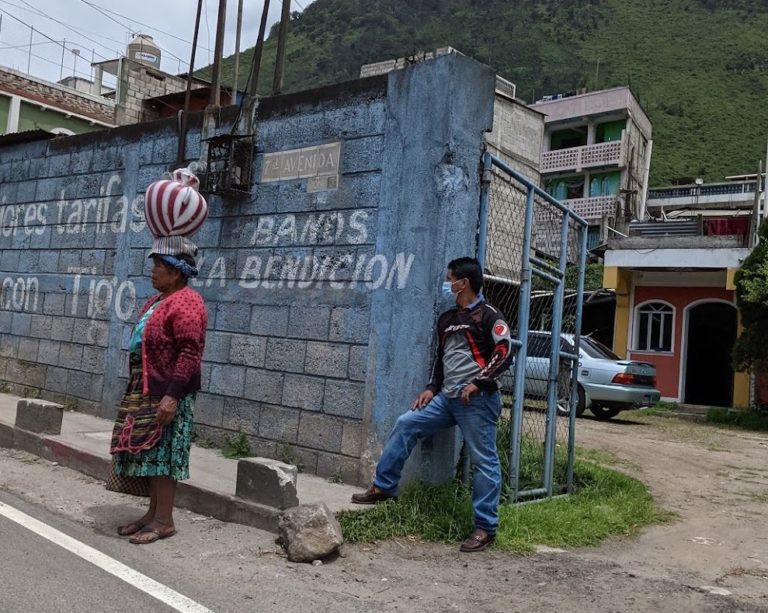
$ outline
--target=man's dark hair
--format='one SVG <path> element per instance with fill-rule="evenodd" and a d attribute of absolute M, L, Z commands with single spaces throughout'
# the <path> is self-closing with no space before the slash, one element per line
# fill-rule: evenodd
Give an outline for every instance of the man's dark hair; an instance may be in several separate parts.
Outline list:
<path fill-rule="evenodd" d="M 465 257 L 452 260 L 448 265 L 448 268 L 456 278 L 457 280 L 467 278 L 472 289 L 476 294 L 481 292 L 483 284 L 483 272 L 480 264 L 475 258 Z"/>

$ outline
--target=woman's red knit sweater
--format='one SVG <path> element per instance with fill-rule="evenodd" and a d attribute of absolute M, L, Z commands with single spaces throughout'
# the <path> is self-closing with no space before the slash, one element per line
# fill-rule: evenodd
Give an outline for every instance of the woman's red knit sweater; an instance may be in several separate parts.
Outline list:
<path fill-rule="evenodd" d="M 158 304 L 146 324 L 142 339 L 143 394 L 150 396 L 170 396 L 180 399 L 199 390 L 201 386 L 201 368 L 208 317 L 207 311 L 202 297 L 192 289 L 186 287 L 165 298 Z M 162 297 L 158 294 L 149 299 L 142 309 L 139 318 Z"/>

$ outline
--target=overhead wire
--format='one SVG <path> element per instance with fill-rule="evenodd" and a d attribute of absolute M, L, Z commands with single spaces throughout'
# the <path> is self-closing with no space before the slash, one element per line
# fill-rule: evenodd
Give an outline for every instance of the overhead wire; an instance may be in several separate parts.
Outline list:
<path fill-rule="evenodd" d="M 86 40 L 92 43 L 96 44 L 110 52 L 115 51 L 105 44 L 89 37 L 88 34 L 104 39 L 122 46 L 124 45 L 124 41 L 120 41 L 98 33 L 92 32 L 65 22 L 46 13 L 38 9 L 25 0 L 17 0 L 31 8 L 26 8 L 12 3 L 7 0 L 0 0 L 2 3 L 37 16 L 43 17 L 64 27 Z M 107 57 L 97 53 L 103 59 L 108 59 Z"/>
<path fill-rule="evenodd" d="M 6 44 L 6 46 L 0 46 L 0 50 L 28 49 L 31 46 L 37 46 L 49 44 L 52 44 L 53 41 L 38 41 L 31 44 L 30 43 L 18 44 Z"/>
<path fill-rule="evenodd" d="M 134 29 L 128 24 L 122 23 L 113 17 L 104 9 L 87 0 L 80 0 L 85 4 L 120 26 L 129 32 L 134 32 Z M 163 47 L 155 42 L 154 44 L 165 53 L 179 61 L 184 62 L 184 60 L 169 50 Z M 130 22 L 133 19 L 126 17 Z M 138 21 L 137 24 L 141 25 Z"/>
<path fill-rule="evenodd" d="M 11 18 L 17 21 L 26 27 L 32 29 L 36 32 L 50 41 L 58 45 L 64 49 L 73 53 L 73 49 L 66 46 L 66 44 L 56 40 L 46 34 L 37 28 L 35 28 L 31 25 L 4 9 L 0 7 L 0 13 L 7 15 Z M 58 62 L 52 62 L 58 65 Z M 29 47 L 28 43 L 26 46 Z"/>
<path fill-rule="evenodd" d="M 101 7 L 103 11 L 110 13 L 115 16 L 120 17 L 134 23 L 184 43 L 191 47 L 191 42 L 179 36 L 142 22 L 137 20 L 132 17 L 124 15 L 116 11 L 103 7 Z M 205 49 L 207 51 L 211 51 L 208 48 L 197 45 L 201 48 Z M 86 4 L 91 4 L 90 2 L 86 2 Z"/>
<path fill-rule="evenodd" d="M 60 66 L 60 62 L 54 61 L 49 58 L 39 55 L 32 53 L 31 56 L 35 58 L 49 63 L 56 66 Z M 71 72 L 75 73 L 75 76 L 79 75 L 89 79 L 91 75 L 76 69 Z M 69 72 L 69 69 L 66 70 Z"/>

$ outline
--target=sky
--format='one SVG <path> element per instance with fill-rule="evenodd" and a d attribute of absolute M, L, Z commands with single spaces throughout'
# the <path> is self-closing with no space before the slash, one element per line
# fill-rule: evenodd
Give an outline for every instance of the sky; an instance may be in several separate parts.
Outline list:
<path fill-rule="evenodd" d="M 91 78 L 91 62 L 115 58 L 123 53 L 133 31 L 151 35 L 163 51 L 161 69 L 174 74 L 188 71 L 196 8 L 195 0 L 55 0 L 0 0 L 0 64 L 52 81 L 74 74 L 83 78 Z M 212 61 L 219 0 L 204 0 L 195 68 L 207 65 Z M 262 0 L 244 0 L 241 49 L 247 49 L 255 44 L 263 4 Z M 225 55 L 234 53 L 238 0 L 227 0 Z M 270 5 L 269 26 L 280 19 L 281 0 L 272 0 Z M 302 10 L 315 0 L 292 0 L 292 11 Z"/>

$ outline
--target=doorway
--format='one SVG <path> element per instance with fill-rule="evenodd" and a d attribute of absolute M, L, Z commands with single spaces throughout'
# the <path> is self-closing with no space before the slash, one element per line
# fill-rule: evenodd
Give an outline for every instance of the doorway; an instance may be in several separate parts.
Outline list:
<path fill-rule="evenodd" d="M 731 304 L 723 302 L 706 302 L 689 309 L 687 317 L 687 325 L 684 402 L 688 404 L 721 407 L 732 407 L 734 370 L 732 364 L 731 354 L 737 333 L 737 309 Z"/>

